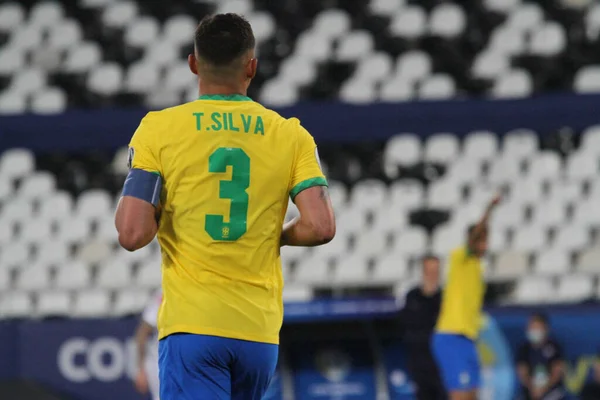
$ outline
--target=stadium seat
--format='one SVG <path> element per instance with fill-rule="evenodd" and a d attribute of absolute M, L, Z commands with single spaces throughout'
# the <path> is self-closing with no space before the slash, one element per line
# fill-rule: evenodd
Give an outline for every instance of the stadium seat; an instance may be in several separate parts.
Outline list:
<path fill-rule="evenodd" d="M 597 205 L 598 204 L 596 199 L 587 199 L 579 202 L 574 209 L 573 223 L 583 226 L 591 227 L 595 226 L 600 225 L 600 210 Z"/>
<path fill-rule="evenodd" d="M 71 216 L 70 218 L 60 221 L 56 237 L 57 239 L 70 244 L 80 243 L 86 240 L 90 236 L 91 226 L 89 221 L 77 217 Z"/>
<path fill-rule="evenodd" d="M 496 156 L 498 149 L 498 139 L 494 133 L 487 131 L 475 131 L 468 134 L 464 140 L 462 155 L 467 159 L 486 160 L 490 160 Z"/>
<path fill-rule="evenodd" d="M 439 134 L 429 137 L 425 144 L 423 156 L 425 161 L 446 164 L 454 160 L 459 155 L 459 142 L 455 135 L 449 134 Z"/>
<path fill-rule="evenodd" d="M 0 220 L 0 248 L 5 245 L 12 241 L 12 240 L 15 235 L 15 225 L 17 224 L 12 221 L 8 220 Z"/>
<path fill-rule="evenodd" d="M 100 288 L 107 289 L 118 289 L 131 286 L 132 282 L 131 265 L 119 259 L 110 259 L 98 267 L 98 274 L 96 277 L 95 285 Z"/>
<path fill-rule="evenodd" d="M 25 223 L 22 223 L 21 233 L 19 239 L 27 243 L 38 243 L 43 241 L 50 236 L 51 232 L 51 224 L 47 221 L 35 219 L 31 219 Z"/>
<path fill-rule="evenodd" d="M 569 275 L 567 276 L 563 276 L 560 280 L 557 291 L 553 299 L 558 302 L 562 302 L 567 303 L 584 301 L 593 298 L 594 294 L 594 282 L 588 275 Z"/>
<path fill-rule="evenodd" d="M 427 26 L 426 21 L 427 17 L 423 9 L 416 5 L 409 5 L 398 11 L 393 18 L 390 25 L 390 31 L 392 35 L 408 39 L 416 39 L 424 35 Z"/>
<path fill-rule="evenodd" d="M 387 188 L 380 180 L 365 180 L 364 181 L 360 181 L 354 185 L 350 199 L 350 207 L 357 211 L 372 210 L 380 208 L 385 202 L 387 195 Z"/>
<path fill-rule="evenodd" d="M 522 205 L 535 204 L 541 200 L 543 195 L 543 186 L 538 179 L 529 177 L 530 178 L 519 179 L 511 183 L 510 188 L 510 193 L 507 199 L 512 203 Z"/>
<path fill-rule="evenodd" d="M 574 181 L 569 181 L 555 180 L 550 183 L 549 197 L 554 201 L 561 202 L 565 205 L 571 204 L 579 201 L 582 195 L 582 186 L 580 182 Z"/>
<path fill-rule="evenodd" d="M 567 251 L 578 251 L 584 249 L 589 243 L 590 236 L 587 228 L 580 225 L 570 224 L 572 225 L 563 225 L 557 230 L 553 244 L 553 247 Z"/>
<path fill-rule="evenodd" d="M 318 258 L 326 260 L 329 260 L 333 257 L 338 257 L 348 252 L 348 234 L 355 233 L 343 228 L 347 225 L 341 223 L 345 220 L 340 217 L 339 232 L 335 236 L 331 242 L 326 246 L 320 246 L 314 249 L 313 254 L 313 258 Z M 360 227 L 363 228 L 363 224 L 361 222 Z"/>
<path fill-rule="evenodd" d="M 548 22 L 533 31 L 530 41 L 530 52 L 533 54 L 543 56 L 554 56 L 564 51 L 565 50 L 567 41 L 564 29 L 559 23 L 553 22 Z"/>
<path fill-rule="evenodd" d="M 379 231 L 375 230 L 368 230 L 361 233 L 361 236 L 356 239 L 351 253 L 353 253 L 363 258 L 370 259 L 386 254 L 387 250 L 388 250 L 386 236 Z"/>
<path fill-rule="evenodd" d="M 5 292 L 9 290 L 12 286 L 12 280 L 10 271 L 8 269 L 0 268 L 0 292 Z M 0 318 L 2 317 L 1 314 L 1 304 L 0 307 Z"/>
<path fill-rule="evenodd" d="M 473 63 L 471 71 L 474 77 L 485 79 L 493 79 L 507 73 L 510 68 L 510 57 L 499 50 L 497 51 L 489 51 L 480 53 L 476 58 Z"/>
<path fill-rule="evenodd" d="M 513 301 L 519 304 L 525 305 L 542 304 L 549 302 L 556 297 L 554 286 L 549 278 L 541 277 L 532 277 L 521 278 L 517 284 L 513 296 Z"/>
<path fill-rule="evenodd" d="M 443 100 L 453 98 L 456 94 L 456 86 L 453 78 L 445 74 L 434 74 L 424 79 L 420 84 L 418 88 L 418 96 L 420 99 L 433 100 Z"/>
<path fill-rule="evenodd" d="M 534 265 L 534 272 L 538 275 L 560 275 L 568 273 L 570 268 L 570 260 L 565 249 L 556 247 L 551 247 L 539 253 L 536 258 Z"/>
<path fill-rule="evenodd" d="M 123 1 L 121 2 L 116 2 L 109 4 L 104 10 L 102 16 L 102 23 L 109 28 L 120 29 L 124 28 L 130 24 L 138 14 L 138 9 L 137 4 L 133 1 Z"/>
<path fill-rule="evenodd" d="M 536 3 L 524 3 L 510 13 L 507 23 L 509 27 L 522 31 L 529 32 L 541 25 L 544 20 L 544 10 Z"/>
<path fill-rule="evenodd" d="M 465 230 L 460 226 L 446 224 L 441 226 L 437 227 L 432 236 L 432 249 L 435 254 L 447 254 L 460 244 L 460 238 L 465 237 Z"/>
<path fill-rule="evenodd" d="M 112 314 L 117 317 L 141 313 L 146 305 L 148 297 L 147 291 L 143 290 L 132 290 L 128 288 L 117 291 L 115 298 L 114 305 L 112 309 Z"/>
<path fill-rule="evenodd" d="M 594 155 L 600 155 L 600 125 L 596 125 L 586 128 L 582 134 L 582 139 L 580 149 L 579 151 L 590 153 Z"/>
<path fill-rule="evenodd" d="M 419 139 L 417 136 L 410 134 L 399 134 L 392 137 L 386 144 L 384 155 L 384 159 L 386 174 L 391 178 L 395 177 L 394 173 L 397 173 L 397 166 L 409 166 L 417 163 L 421 157 L 421 144 Z"/>
<path fill-rule="evenodd" d="M 160 28 L 157 20 L 148 16 L 137 18 L 130 24 L 127 26 L 123 37 L 125 45 L 133 47 L 145 47 L 157 40 Z"/>
<path fill-rule="evenodd" d="M 82 218 L 102 218 L 114 212 L 112 205 L 112 200 L 107 192 L 102 190 L 90 190 L 80 195 L 77 202 L 76 209 L 77 215 Z"/>
<path fill-rule="evenodd" d="M 394 251 L 378 259 L 375 265 L 372 280 L 379 283 L 385 283 L 400 282 L 407 276 L 409 269 L 407 259 L 404 253 Z"/>
<path fill-rule="evenodd" d="M 24 7 L 20 4 L 16 2 L 12 2 L 10 3 L 6 3 L 0 6 L 0 32 L 9 32 L 18 27 L 22 24 L 25 19 L 26 13 Z"/>
<path fill-rule="evenodd" d="M 37 265 L 32 265 L 20 270 L 15 285 L 17 289 L 30 292 L 35 291 L 40 291 L 46 289 L 50 286 L 50 268 L 45 264 L 41 264 Z"/>
<path fill-rule="evenodd" d="M 462 195 L 460 188 L 452 182 L 440 180 L 433 183 L 429 188 L 427 200 L 427 207 L 434 209 L 452 209 L 461 202 Z"/>
<path fill-rule="evenodd" d="M 336 51 L 336 60 L 342 62 L 346 62 L 357 61 L 370 54 L 371 54 L 374 48 L 374 41 L 370 32 L 366 31 L 352 31 L 341 38 Z"/>
<path fill-rule="evenodd" d="M 534 225 L 520 227 L 515 233 L 512 243 L 512 248 L 517 251 L 530 252 L 538 251 L 545 247 L 547 240 L 546 229 L 542 227 Z"/>
<path fill-rule="evenodd" d="M 379 52 L 370 55 L 368 58 L 364 58 L 359 61 L 353 78 L 359 80 L 363 80 L 371 82 L 380 82 L 389 76 L 392 70 L 392 65 L 393 63 L 391 57 L 385 53 Z"/>
<path fill-rule="evenodd" d="M 369 104 L 374 102 L 377 97 L 377 93 L 375 83 L 367 81 L 362 81 L 357 80 L 353 81 L 349 81 L 344 84 L 340 90 L 340 100 L 347 103 L 356 104 Z"/>
<path fill-rule="evenodd" d="M 411 99 L 415 96 L 414 85 L 402 77 L 397 77 L 390 80 L 385 81 L 381 86 L 379 97 L 381 101 L 389 102 L 406 101 Z"/>
<path fill-rule="evenodd" d="M 18 194 L 21 198 L 29 200 L 42 200 L 53 193 L 55 190 L 56 180 L 55 176 L 48 172 L 36 172 L 36 173 L 28 176 L 21 184 L 19 188 Z"/>
<path fill-rule="evenodd" d="M 113 250 L 110 242 L 105 241 L 96 239 L 97 240 L 92 239 L 79 246 L 78 250 L 74 258 L 75 258 L 85 263 L 92 264 L 97 264 L 108 258 L 113 254 Z"/>
<path fill-rule="evenodd" d="M 370 280 L 368 265 L 368 258 L 358 252 L 354 255 L 346 256 L 337 261 L 332 278 L 332 284 L 343 286 L 363 285 Z"/>
<path fill-rule="evenodd" d="M 351 17 L 346 11 L 337 9 L 331 9 L 320 12 L 314 20 L 312 30 L 317 34 L 331 40 L 342 36 L 350 30 L 351 26 Z"/>
<path fill-rule="evenodd" d="M 492 226 L 490 230 L 489 237 L 489 249 L 493 252 L 498 252 L 506 250 L 508 248 L 507 233 L 507 229 L 502 227 L 498 227 Z M 475 220 L 472 221 L 474 224 Z"/>
<path fill-rule="evenodd" d="M 77 293 L 74 300 L 72 311 L 72 316 L 80 318 L 98 318 L 107 316 L 109 313 L 111 303 L 109 294 L 105 291 L 101 290 L 95 290 L 91 291 L 82 291 Z"/>
<path fill-rule="evenodd" d="M 598 159 L 590 152 L 585 150 L 570 154 L 569 158 L 567 159 L 566 170 L 565 172 L 567 179 L 579 181 L 595 178 L 598 174 L 599 164 Z"/>
<path fill-rule="evenodd" d="M 558 154 L 548 151 L 544 151 L 539 153 L 534 159 L 529 162 L 527 174 L 530 177 L 534 177 L 540 180 L 546 181 L 552 179 L 557 179 L 555 178 L 561 174 L 561 160 Z"/>
<path fill-rule="evenodd" d="M 56 88 L 44 88 L 34 95 L 31 104 L 31 111 L 36 114 L 47 115 L 57 114 L 66 111 L 68 102 L 66 93 L 62 89 Z"/>
<path fill-rule="evenodd" d="M 35 161 L 32 152 L 26 149 L 12 149 L 4 152 L 0 159 L 0 176 L 7 179 L 17 179 L 22 178 L 31 173 L 35 167 Z"/>
<path fill-rule="evenodd" d="M 36 306 L 35 315 L 42 318 L 53 317 L 67 317 L 71 314 L 72 306 L 72 300 L 71 296 L 68 292 L 58 291 L 50 291 L 46 292 L 41 292 L 38 296 Z"/>
<path fill-rule="evenodd" d="M 466 23 L 466 17 L 462 8 L 455 4 L 449 3 L 442 3 L 434 8 L 430 13 L 429 20 L 429 30 L 432 35 L 448 38 L 454 38 L 462 34 L 465 29 Z"/>
<path fill-rule="evenodd" d="M 33 218 L 33 206 L 32 202 L 24 199 L 20 200 L 17 198 L 15 198 L 4 204 L 0 215 L 4 221 L 11 221 L 16 222 L 25 223 L 29 221 Z"/>
<path fill-rule="evenodd" d="M 425 194 L 424 191 L 423 186 L 420 182 L 412 180 L 402 180 L 404 181 L 399 181 L 392 184 L 389 190 L 389 195 L 390 203 L 400 208 L 407 210 L 415 209 L 421 205 L 424 199 Z"/>
<path fill-rule="evenodd" d="M 66 19 L 55 25 L 50 28 L 48 34 L 48 46 L 54 51 L 61 51 L 76 47 L 82 39 L 83 35 L 79 22 L 70 19 Z"/>
<path fill-rule="evenodd" d="M 54 192 L 45 194 L 43 198 L 40 199 L 39 208 L 37 215 L 38 218 L 48 221 L 58 221 L 69 217 L 72 211 L 73 205 L 72 197 L 67 192 L 61 191 L 52 191 Z"/>
<path fill-rule="evenodd" d="M 539 140 L 535 132 L 525 129 L 518 129 L 506 133 L 503 138 L 502 153 L 504 158 L 515 160 L 522 160 L 531 157 L 534 153 L 538 151 Z"/>
<path fill-rule="evenodd" d="M 127 91 L 131 93 L 142 94 L 150 93 L 159 83 L 160 77 L 160 68 L 153 64 L 140 61 L 130 65 L 124 79 L 124 86 Z"/>
<path fill-rule="evenodd" d="M 502 280 L 507 279 L 512 279 L 527 275 L 528 267 L 528 261 L 526 256 L 523 252 L 517 251 L 506 251 L 499 254 L 495 263 L 493 278 Z"/>
<path fill-rule="evenodd" d="M 596 93 L 600 92 L 600 65 L 594 65 L 592 66 L 584 66 L 576 73 L 574 83 L 574 88 L 576 92 L 581 93 Z"/>
<path fill-rule="evenodd" d="M 558 227 L 567 219 L 566 207 L 561 202 L 545 200 L 537 203 L 535 206 L 532 222 L 534 224 L 545 228 L 552 227 Z"/>
<path fill-rule="evenodd" d="M 73 290 L 87 288 L 91 282 L 91 270 L 89 266 L 79 260 L 62 265 L 58 268 L 54 282 L 54 286 L 58 289 L 63 290 Z"/>
<path fill-rule="evenodd" d="M 295 285 L 286 285 L 283 290 L 283 301 L 287 303 L 288 302 L 303 302 L 310 301 L 313 296 L 312 290 L 307 286 L 298 285 L 294 284 Z"/>
<path fill-rule="evenodd" d="M 498 98 L 522 98 L 530 95 L 533 90 L 533 81 L 531 76 L 526 70 L 513 70 L 501 76 L 496 81 L 492 91 L 492 96 Z"/>
<path fill-rule="evenodd" d="M 315 32 L 310 31 L 308 32 L 304 32 L 300 34 L 296 41 L 296 46 L 294 54 L 294 57 L 298 57 L 305 60 L 313 62 L 322 62 L 328 59 L 332 51 L 332 43 L 330 39 Z"/>
<path fill-rule="evenodd" d="M 416 50 L 414 51 L 406 52 L 399 56 L 396 67 L 396 76 L 401 77 L 408 82 L 420 81 L 430 75 L 432 70 L 432 61 L 430 56 L 426 52 Z"/>
<path fill-rule="evenodd" d="M 503 157 L 501 158 L 497 158 L 492 162 L 487 179 L 489 183 L 496 185 L 501 185 L 509 183 L 514 181 L 518 179 L 522 176 L 522 172 L 519 163 L 512 159 L 507 157 Z"/>
<path fill-rule="evenodd" d="M 518 8 L 521 4 L 521 0 L 483 0 L 483 6 L 489 10 L 494 11 L 500 13 L 507 14 Z"/>
<path fill-rule="evenodd" d="M 600 247 L 596 246 L 597 247 L 592 247 L 585 250 L 580 253 L 577 264 L 577 271 L 582 273 L 595 274 L 597 275 L 600 274 Z"/>
<path fill-rule="evenodd" d="M 64 242 L 56 240 L 50 237 L 47 237 L 40 240 L 35 252 L 34 260 L 38 263 L 43 262 L 48 265 L 59 266 L 63 265 L 69 258 L 69 250 Z"/>
<path fill-rule="evenodd" d="M 511 202 L 500 204 L 493 214 L 491 218 L 490 224 L 495 227 L 502 228 L 514 228 L 522 225 L 524 218 L 524 210 L 521 204 Z"/>
<path fill-rule="evenodd" d="M 482 161 L 471 157 L 465 156 L 455 160 L 450 166 L 445 176 L 448 181 L 452 182 L 456 185 L 469 184 L 475 184 L 482 179 Z"/>
<path fill-rule="evenodd" d="M 9 246 L 3 247 L 2 251 L 0 254 L 0 267 L 2 268 L 11 269 L 22 268 L 27 266 L 30 260 L 30 250 L 29 245 L 21 241 L 15 242 L 13 241 Z"/>
<path fill-rule="evenodd" d="M 392 204 L 380 209 L 379 209 L 373 222 L 371 229 L 374 231 L 378 231 L 383 233 L 394 232 L 400 232 L 408 226 L 408 217 L 405 210 Z"/>
<path fill-rule="evenodd" d="M 148 289 L 154 289 L 159 288 L 161 284 L 162 274 L 160 261 L 156 262 L 152 262 L 142 265 L 137 274 L 137 278 L 136 283 L 137 287 Z"/>
<path fill-rule="evenodd" d="M 294 282 L 304 284 L 317 284 L 327 282 L 331 278 L 329 264 L 325 259 L 318 257 L 318 258 L 314 257 L 301 260 L 296 268 L 296 272 L 294 276 Z"/>
<path fill-rule="evenodd" d="M 117 94 L 117 92 L 121 90 L 123 79 L 123 71 L 121 66 L 115 63 L 103 63 L 93 69 L 88 76 L 87 81 L 87 88 L 93 93 L 105 96 L 111 96 Z"/>
<path fill-rule="evenodd" d="M 488 46 L 491 51 L 509 56 L 513 56 L 523 54 L 526 49 L 526 42 L 524 33 L 507 26 L 499 26 L 492 32 Z M 517 89 L 515 85 L 513 90 Z M 523 82 L 523 80 L 519 80 L 519 82 Z"/>
<path fill-rule="evenodd" d="M 410 256 L 419 256 L 425 253 L 427 246 L 427 235 L 424 229 L 419 227 L 414 227 L 402 232 L 396 239 L 395 244 L 395 248 L 398 253 Z"/>
<path fill-rule="evenodd" d="M 34 307 L 32 297 L 27 292 L 5 291 L 0 296 L 0 317 L 5 318 L 32 318 Z"/>

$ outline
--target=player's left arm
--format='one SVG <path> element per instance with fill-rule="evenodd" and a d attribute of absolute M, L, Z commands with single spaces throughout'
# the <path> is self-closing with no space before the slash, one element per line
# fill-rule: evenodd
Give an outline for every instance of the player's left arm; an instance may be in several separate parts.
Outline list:
<path fill-rule="evenodd" d="M 143 247 L 150 243 L 158 231 L 159 204 L 162 187 L 162 179 L 160 166 L 157 160 L 155 148 L 157 147 L 155 130 L 157 129 L 155 113 L 149 113 L 143 120 L 130 142 L 129 157 L 129 166 L 130 170 L 123 187 L 122 196 L 117 207 L 115 218 L 115 225 L 118 232 L 118 239 L 121 246 L 129 251 L 134 251 Z"/>

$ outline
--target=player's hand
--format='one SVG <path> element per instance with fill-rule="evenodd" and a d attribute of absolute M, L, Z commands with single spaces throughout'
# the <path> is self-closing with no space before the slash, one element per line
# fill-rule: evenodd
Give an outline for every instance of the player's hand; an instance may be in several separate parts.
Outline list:
<path fill-rule="evenodd" d="M 140 369 L 137 374 L 134 381 L 136 389 L 139 393 L 143 394 L 147 394 L 149 390 L 149 388 L 147 376 L 144 370 Z"/>
<path fill-rule="evenodd" d="M 490 203 L 490 206 L 494 207 L 498 205 L 501 201 L 502 200 L 502 196 L 501 193 L 497 193 L 492 199 Z"/>

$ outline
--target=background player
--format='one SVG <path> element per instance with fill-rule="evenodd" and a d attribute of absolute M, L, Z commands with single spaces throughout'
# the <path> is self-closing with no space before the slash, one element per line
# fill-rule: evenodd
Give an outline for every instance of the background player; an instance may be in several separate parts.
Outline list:
<path fill-rule="evenodd" d="M 136 330 L 135 336 L 137 355 L 137 365 L 138 371 L 136 375 L 135 382 L 136 389 L 143 394 L 150 392 L 153 400 L 159 400 L 158 350 L 157 327 L 157 318 L 158 312 L 162 298 L 162 293 L 159 289 L 150 299 L 142 314 L 140 322 Z"/>
<path fill-rule="evenodd" d="M 161 400 L 184 399 L 260 399 L 267 388 L 277 362 L 279 334 L 283 316 L 280 245 L 313 246 L 327 243 L 335 235 L 335 222 L 314 140 L 296 119 L 285 119 L 246 97 L 247 89 L 256 72 L 255 42 L 251 27 L 246 20 L 236 14 L 221 14 L 203 19 L 194 37 L 195 51 L 189 58 L 190 71 L 198 75 L 200 96 L 196 101 L 158 112 L 151 112 L 144 118 L 130 143 L 130 169 L 116 215 L 116 225 L 121 246 L 132 251 L 147 245 L 157 233 L 163 256 L 162 265 L 163 299 L 159 313 L 159 367 Z M 294 200 L 301 215 L 283 226 L 289 196 Z"/>
<path fill-rule="evenodd" d="M 451 400 L 475 400 L 480 383 L 480 368 L 475 342 L 479 333 L 485 288 L 481 259 L 487 250 L 488 234 L 488 221 L 492 212 L 500 201 L 500 196 L 496 196 L 488 206 L 481 220 L 475 225 L 468 229 L 467 244 L 453 251 L 450 256 L 448 276 L 443 292 L 441 309 L 432 343 L 435 356 L 445 385 Z"/>

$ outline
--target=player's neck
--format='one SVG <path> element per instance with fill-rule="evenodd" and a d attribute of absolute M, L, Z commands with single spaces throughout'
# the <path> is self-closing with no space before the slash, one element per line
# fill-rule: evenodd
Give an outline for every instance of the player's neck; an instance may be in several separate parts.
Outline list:
<path fill-rule="evenodd" d="M 207 82 L 200 81 L 199 88 L 199 96 L 224 95 L 240 95 L 247 96 L 247 88 L 243 85 L 239 85 L 237 86 L 231 85 L 215 84 Z"/>

